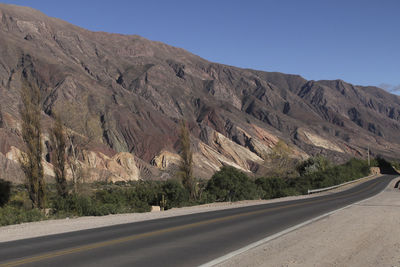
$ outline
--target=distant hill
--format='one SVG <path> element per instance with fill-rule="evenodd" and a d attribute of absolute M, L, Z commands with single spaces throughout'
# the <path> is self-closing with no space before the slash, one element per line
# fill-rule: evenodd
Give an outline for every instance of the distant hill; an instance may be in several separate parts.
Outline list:
<path fill-rule="evenodd" d="M 21 181 L 20 171 L 16 162 L 18 151 L 23 148 L 21 140 L 18 106 L 20 102 L 18 90 L 21 86 L 20 74 L 25 73 L 30 81 L 40 87 L 42 95 L 43 123 L 46 128 L 50 126 L 56 111 L 62 115 L 67 126 L 77 133 L 85 134 L 84 127 L 90 121 L 91 128 L 96 134 L 96 142 L 81 160 L 91 171 L 91 180 L 114 180 L 147 179 L 171 176 L 179 159 L 178 125 L 181 119 L 188 121 L 192 138 L 197 177 L 207 177 L 224 165 L 231 165 L 248 172 L 256 172 L 280 139 L 290 146 L 293 157 L 302 158 L 321 153 L 337 163 L 352 157 L 365 157 L 368 145 L 373 153 L 400 159 L 400 98 L 379 88 L 352 85 L 341 80 L 327 81 L 306 81 L 302 76 L 245 69 L 210 62 L 184 50 L 140 37 L 89 31 L 52 17 L 30 8 L 0 4 L 0 176 L 10 180 Z M 51 176 L 51 165 L 46 164 L 47 174 Z M 46 142 L 46 152 L 51 149 Z"/>

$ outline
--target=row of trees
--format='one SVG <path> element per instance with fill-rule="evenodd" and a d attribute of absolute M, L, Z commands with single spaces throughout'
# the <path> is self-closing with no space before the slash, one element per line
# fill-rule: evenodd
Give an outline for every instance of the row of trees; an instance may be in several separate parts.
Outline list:
<path fill-rule="evenodd" d="M 20 164 L 26 178 L 26 186 L 33 208 L 44 209 L 46 205 L 46 186 L 44 178 L 44 169 L 42 163 L 42 156 L 43 152 L 42 141 L 41 108 L 41 101 L 40 90 L 36 84 L 29 83 L 25 77 L 20 93 L 22 104 L 19 109 L 22 122 L 22 138 L 27 149 L 20 155 Z M 50 158 L 54 169 L 57 194 L 64 199 L 68 197 L 67 172 L 67 165 L 71 173 L 74 194 L 78 191 L 77 187 L 83 175 L 83 168 L 79 160 L 82 155 L 83 150 L 89 146 L 93 138 L 89 132 L 87 136 L 81 136 L 76 134 L 64 126 L 60 116 L 53 113 L 55 119 L 55 123 L 49 132 L 50 140 L 51 154 Z M 180 124 L 181 162 L 178 175 L 183 185 L 189 193 L 191 200 L 196 200 L 198 196 L 196 189 L 196 183 L 193 174 L 193 155 L 191 149 L 190 136 L 188 126 L 186 122 L 182 120 Z"/>
<path fill-rule="evenodd" d="M 42 142 L 43 137 L 41 119 L 41 96 L 39 87 L 35 84 L 29 83 L 25 74 L 20 93 L 22 104 L 19 109 L 22 122 L 22 138 L 25 144 L 25 151 L 21 153 L 19 161 L 26 178 L 26 186 L 33 208 L 44 209 L 46 206 L 46 185 L 44 177 L 44 170 L 42 162 L 43 149 Z M 67 165 L 71 171 L 72 179 L 73 189 L 76 194 L 78 184 L 83 176 L 83 170 L 79 158 L 82 154 L 85 148 L 87 148 L 92 140 L 91 136 L 80 136 L 64 126 L 60 116 L 53 113 L 55 122 L 49 132 L 50 140 L 51 153 L 50 157 L 55 175 L 56 188 L 58 195 L 64 198 L 68 197 L 67 172 Z"/>

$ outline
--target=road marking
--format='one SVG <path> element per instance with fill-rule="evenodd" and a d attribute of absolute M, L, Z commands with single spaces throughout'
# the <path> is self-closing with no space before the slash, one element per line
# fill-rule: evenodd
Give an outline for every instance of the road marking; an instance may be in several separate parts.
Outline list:
<path fill-rule="evenodd" d="M 91 244 L 68 249 L 61 250 L 40 255 L 18 260 L 8 262 L 0 264 L 0 267 L 12 267 L 24 264 L 36 262 L 61 256 L 90 250 L 127 242 L 143 238 L 172 232 L 196 227 L 200 226 L 234 219 L 242 217 L 254 215 L 298 206 L 303 206 L 308 204 L 328 201 L 347 197 L 358 194 L 370 189 L 378 183 L 378 180 L 362 190 L 337 197 L 333 197 L 325 199 L 307 201 L 300 203 L 291 204 L 283 206 L 265 209 L 233 215 L 203 221 L 169 228 L 154 231 L 140 234 L 136 234 L 121 238 Z M 272 240 L 273 235 L 265 239 Z M 288 231 L 292 227 L 282 232 Z M 206 266 L 213 266 L 211 265 L 203 265 Z M 245 252 L 243 250 L 239 253 Z M 312 220 L 315 221 L 316 217 Z M 220 258 L 226 257 L 224 256 Z"/>
<path fill-rule="evenodd" d="M 382 193 L 383 193 L 384 189 L 382 191 L 375 195 L 357 202 L 324 214 L 304 222 L 296 225 L 277 233 L 255 242 L 248 245 L 211 261 L 201 265 L 198 267 L 210 267 L 215 266 L 224 262 L 238 255 L 248 251 L 259 246 L 285 235 L 300 228 L 338 212 L 348 208 L 354 205 L 358 205 L 362 202 L 364 202 L 377 196 Z M 376 183 L 371 185 L 376 185 L 377 181 Z M 361 193 L 366 190 L 362 190 Z M 372 186 L 368 186 L 368 188 Z"/>

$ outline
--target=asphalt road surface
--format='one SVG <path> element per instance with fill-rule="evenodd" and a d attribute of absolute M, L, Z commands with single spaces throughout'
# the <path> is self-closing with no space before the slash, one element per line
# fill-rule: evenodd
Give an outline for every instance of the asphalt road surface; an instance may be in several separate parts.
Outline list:
<path fill-rule="evenodd" d="M 107 266 L 196 266 L 210 261 L 252 243 L 310 219 L 369 197 L 381 192 L 395 176 L 386 175 L 358 185 L 348 190 L 333 194 L 312 198 L 209 212 L 106 227 L 29 239 L 0 243 L 0 266 Z"/>

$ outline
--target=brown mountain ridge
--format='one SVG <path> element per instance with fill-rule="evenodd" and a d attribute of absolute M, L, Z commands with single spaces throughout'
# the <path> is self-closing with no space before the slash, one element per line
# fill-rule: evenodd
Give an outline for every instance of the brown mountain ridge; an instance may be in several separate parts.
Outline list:
<path fill-rule="evenodd" d="M 80 160 L 90 171 L 91 180 L 115 180 L 150 179 L 170 176 L 179 160 L 178 130 L 179 120 L 184 119 L 189 123 L 194 152 L 195 174 L 200 177 L 207 177 L 224 165 L 231 165 L 248 172 L 256 172 L 278 141 L 282 140 L 290 146 L 293 156 L 302 159 L 319 153 L 338 163 L 352 157 L 365 157 L 368 145 L 373 154 L 380 154 L 392 158 L 400 158 L 400 98 L 379 88 L 352 85 L 341 80 L 327 81 L 308 81 L 300 76 L 244 69 L 210 62 L 184 50 L 137 36 L 88 31 L 30 8 L 0 4 L 0 177 L 19 182 L 22 178 L 17 162 L 18 151 L 23 149 L 18 111 L 21 73 L 25 73 L 30 82 L 38 85 L 42 93 L 43 125 L 49 128 L 55 113 L 61 114 L 67 126 L 78 134 L 85 135 L 85 128 L 90 124 L 90 129 L 95 135 L 95 143 Z M 46 163 L 47 175 L 52 176 L 50 163 Z M 46 154 L 51 149 L 46 142 L 48 135 L 45 130 Z"/>

